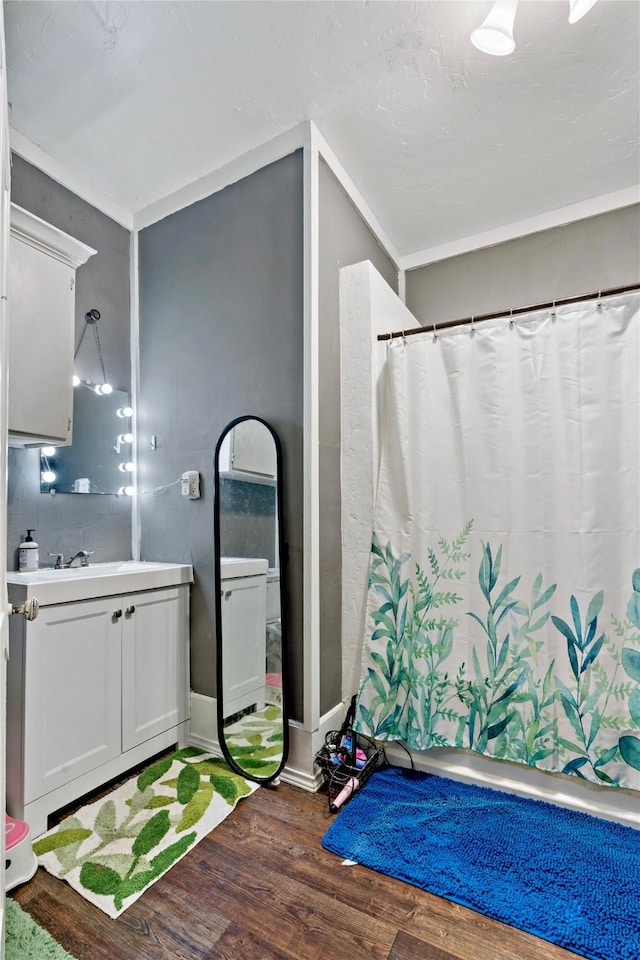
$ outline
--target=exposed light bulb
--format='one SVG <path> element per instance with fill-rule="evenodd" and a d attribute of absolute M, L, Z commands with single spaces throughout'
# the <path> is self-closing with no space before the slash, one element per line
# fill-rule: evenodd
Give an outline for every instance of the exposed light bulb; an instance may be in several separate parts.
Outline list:
<path fill-rule="evenodd" d="M 134 435 L 131 433 L 127 433 L 123 434 L 120 434 L 117 439 L 118 444 L 122 444 L 126 443 L 128 444 L 134 442 Z"/>
<path fill-rule="evenodd" d="M 570 9 L 568 21 L 571 25 L 581 19 L 591 8 L 595 4 L 596 0 L 569 0 Z"/>
<path fill-rule="evenodd" d="M 73 387 L 80 385 L 81 381 L 79 377 L 77 375 L 73 375 L 72 379 L 72 383 Z"/>
<path fill-rule="evenodd" d="M 118 409 L 117 412 L 117 416 L 121 418 L 128 418 L 132 417 L 133 413 L 133 409 L 129 406 L 125 406 Z"/>
<path fill-rule="evenodd" d="M 41 448 L 41 454 L 46 457 L 53 457 L 56 453 L 56 448 L 52 446 L 46 446 Z"/>
<path fill-rule="evenodd" d="M 99 386 L 99 391 L 97 387 L 97 391 L 103 395 L 110 395 L 113 391 L 113 386 L 108 383 L 104 383 Z"/>
<path fill-rule="evenodd" d="M 136 492 L 136 488 L 132 486 L 123 486 L 118 489 L 118 495 L 120 496 L 124 495 L 129 496 L 133 496 Z"/>
<path fill-rule="evenodd" d="M 119 466 L 119 470 L 122 472 L 131 472 L 135 471 L 135 463 L 128 461 L 130 462 L 121 463 Z"/>
<path fill-rule="evenodd" d="M 498 0 L 494 4 L 483 23 L 471 33 L 471 40 L 476 48 L 487 54 L 498 56 L 505 56 L 511 54 L 515 48 L 515 44 L 513 36 L 513 28 L 518 0 Z"/>
<path fill-rule="evenodd" d="M 41 473 L 41 478 L 44 483 L 53 483 L 56 478 L 56 473 L 50 470 L 46 470 Z"/>

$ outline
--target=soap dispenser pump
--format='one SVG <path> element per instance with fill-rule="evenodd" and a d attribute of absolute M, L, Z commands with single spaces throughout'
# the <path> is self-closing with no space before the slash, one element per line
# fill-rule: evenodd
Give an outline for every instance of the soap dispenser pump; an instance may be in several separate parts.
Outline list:
<path fill-rule="evenodd" d="M 38 545 L 33 539 L 31 535 L 36 530 L 32 529 L 28 529 L 26 538 L 19 546 L 19 572 L 37 570 L 39 565 L 39 549 Z"/>

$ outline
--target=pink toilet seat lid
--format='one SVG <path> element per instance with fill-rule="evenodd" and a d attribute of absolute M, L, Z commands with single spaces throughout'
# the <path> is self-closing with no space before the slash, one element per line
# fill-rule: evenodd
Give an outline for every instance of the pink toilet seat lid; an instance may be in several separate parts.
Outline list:
<path fill-rule="evenodd" d="M 27 823 L 15 819 L 6 814 L 5 837 L 6 835 L 6 849 L 8 850 L 15 846 L 26 838 L 29 833 L 29 827 Z"/>

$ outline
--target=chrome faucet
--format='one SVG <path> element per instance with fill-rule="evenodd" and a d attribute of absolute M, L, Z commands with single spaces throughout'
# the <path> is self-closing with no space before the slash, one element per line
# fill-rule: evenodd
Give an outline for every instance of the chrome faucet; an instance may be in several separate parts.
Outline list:
<path fill-rule="evenodd" d="M 75 560 L 78 559 L 80 560 L 79 566 L 84 567 L 89 566 L 89 557 L 93 551 L 89 552 L 85 550 L 80 550 L 66 563 L 67 568 L 71 568 Z"/>
<path fill-rule="evenodd" d="M 89 565 L 89 556 L 93 554 L 94 551 L 79 550 L 69 561 L 65 561 L 64 553 L 50 553 L 49 556 L 56 557 L 55 565 L 54 566 L 56 570 L 59 570 L 71 568 L 75 560 L 79 559 L 79 566 L 86 567 Z"/>

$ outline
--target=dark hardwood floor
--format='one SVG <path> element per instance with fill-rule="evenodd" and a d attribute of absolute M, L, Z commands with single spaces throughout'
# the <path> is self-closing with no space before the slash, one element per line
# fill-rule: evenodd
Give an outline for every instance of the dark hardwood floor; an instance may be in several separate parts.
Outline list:
<path fill-rule="evenodd" d="M 342 866 L 340 858 L 323 850 L 320 841 L 331 820 L 324 794 L 311 795 L 284 784 L 274 790 L 260 789 L 240 803 L 232 814 L 116 920 L 110 919 L 69 887 L 40 868 L 33 879 L 10 894 L 78 960 L 198 960 L 431 960 L 569 960 L 576 955 L 477 913 L 360 866 Z"/>

